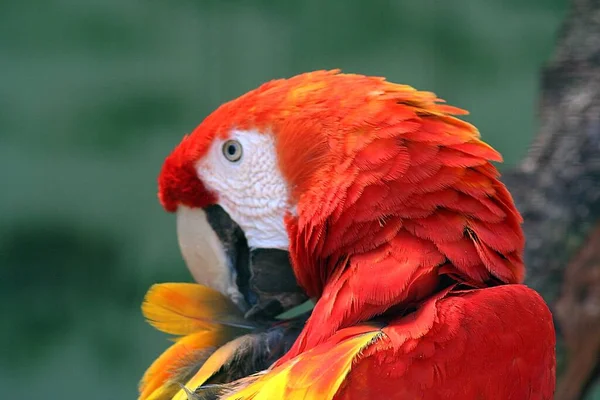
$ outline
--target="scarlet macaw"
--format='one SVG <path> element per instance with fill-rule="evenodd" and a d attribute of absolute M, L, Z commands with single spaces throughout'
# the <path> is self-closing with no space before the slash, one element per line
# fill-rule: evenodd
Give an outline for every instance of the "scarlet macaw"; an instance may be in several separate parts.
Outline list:
<path fill-rule="evenodd" d="M 159 177 L 159 199 L 166 210 L 177 213 L 179 237 L 184 257 L 192 270 L 204 268 L 195 247 L 203 234 L 198 230 L 216 206 L 240 227 L 251 252 L 288 252 L 296 280 L 316 305 L 293 346 L 273 366 L 223 388 L 217 395 L 227 399 L 552 399 L 555 381 L 555 334 L 550 310 L 539 295 L 524 285 L 522 220 L 492 161 L 501 161 L 501 155 L 481 140 L 477 128 L 455 117 L 467 112 L 444 104 L 432 93 L 388 82 L 383 78 L 341 73 L 337 71 L 318 71 L 268 83 L 216 109 L 167 157 Z M 231 269 L 224 269 L 208 284 L 226 294 L 235 302 L 255 296 L 233 284 Z M 213 247 L 221 255 L 230 253 L 214 240 Z M 258 268 L 256 276 L 270 271 Z"/>

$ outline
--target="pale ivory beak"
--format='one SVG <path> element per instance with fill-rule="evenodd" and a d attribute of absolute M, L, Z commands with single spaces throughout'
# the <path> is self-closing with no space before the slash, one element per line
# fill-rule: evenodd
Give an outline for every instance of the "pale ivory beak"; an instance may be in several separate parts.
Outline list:
<path fill-rule="evenodd" d="M 244 311 L 248 308 L 246 303 L 236 284 L 236 272 L 234 266 L 230 265 L 231 261 L 226 252 L 221 241 L 209 223 L 205 210 L 198 208 L 192 208 L 180 205 L 177 211 L 177 232 L 179 244 L 183 257 L 194 279 L 198 283 L 219 291 L 228 297 Z"/>
<path fill-rule="evenodd" d="M 179 243 L 183 257 L 196 282 L 214 289 L 228 297 L 245 313 L 245 317 L 252 320 L 269 320 L 293 307 L 306 301 L 307 297 L 297 283 L 287 251 L 275 248 L 249 248 L 244 233 L 236 222 L 218 205 L 213 205 L 204 209 L 179 206 L 177 213 L 177 228 Z"/>

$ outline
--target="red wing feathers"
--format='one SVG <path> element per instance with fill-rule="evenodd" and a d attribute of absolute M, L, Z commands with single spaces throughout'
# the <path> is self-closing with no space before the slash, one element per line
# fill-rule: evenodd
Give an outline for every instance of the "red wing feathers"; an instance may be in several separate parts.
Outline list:
<path fill-rule="evenodd" d="M 490 288 L 453 292 L 449 288 L 423 303 L 415 312 L 391 321 L 385 326 L 362 325 L 342 329 L 320 344 L 293 358 L 278 364 L 245 388 L 224 398 L 228 400 L 254 400 L 283 398 L 291 400 L 331 399 L 342 400 L 384 399 L 389 400 L 421 399 L 425 400 L 450 399 L 473 400 L 483 399 L 498 400 L 550 400 L 553 394 L 555 361 L 551 350 L 555 342 L 551 314 L 538 294 L 522 285 L 506 285 Z"/>
<path fill-rule="evenodd" d="M 382 330 L 383 338 L 367 348 L 350 372 L 336 399 L 345 400 L 378 398 L 393 399 L 449 399 L 474 400 L 478 399 L 501 400 L 551 400 L 553 395 L 555 362 L 553 352 L 555 341 L 551 314 L 539 295 L 523 285 L 506 285 L 455 293 L 441 299 L 432 299 L 415 313 L 391 323 Z"/>

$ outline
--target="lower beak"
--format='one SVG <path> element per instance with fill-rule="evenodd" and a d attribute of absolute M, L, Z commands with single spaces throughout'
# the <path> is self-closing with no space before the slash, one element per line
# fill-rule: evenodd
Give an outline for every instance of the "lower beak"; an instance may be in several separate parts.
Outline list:
<path fill-rule="evenodd" d="M 236 222 L 232 220 L 225 210 L 216 204 L 203 210 L 195 209 L 185 209 L 182 216 L 178 214 L 178 233 L 181 249 L 186 262 L 196 281 L 220 291 L 231 298 L 246 314 L 246 318 L 257 321 L 272 321 L 280 314 L 303 303 L 308 299 L 297 283 L 290 261 L 288 252 L 280 249 L 257 248 L 249 249 L 244 233 Z M 204 214 L 203 218 L 198 215 Z"/>

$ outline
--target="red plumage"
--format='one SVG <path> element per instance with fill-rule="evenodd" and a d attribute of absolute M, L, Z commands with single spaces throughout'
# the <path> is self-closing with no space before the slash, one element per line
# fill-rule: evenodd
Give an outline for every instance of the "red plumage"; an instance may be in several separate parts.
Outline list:
<path fill-rule="evenodd" d="M 451 115 L 466 112 L 444 104 L 432 94 L 377 78 L 320 71 L 269 83 L 223 106 L 209 116 L 171 156 L 182 166 L 191 165 L 203 156 L 214 137 L 226 138 L 232 128 L 257 130 L 274 136 L 280 170 L 290 187 L 290 199 L 298 213 L 286 217 L 293 266 L 299 283 L 310 296 L 318 299 L 310 319 L 291 351 L 276 364 L 281 368 L 305 352 L 326 345 L 335 333 L 377 317 L 387 323 L 379 340 L 364 350 L 341 388 L 337 398 L 456 398 L 549 399 L 554 385 L 554 334 L 550 312 L 536 293 L 518 284 L 524 279 L 522 220 L 492 161 L 501 161 L 501 156 L 481 140 L 475 127 Z M 187 189 L 172 184 L 177 169 L 168 160 L 160 177 L 161 199 L 167 198 L 171 187 L 195 196 L 198 205 L 213 197 L 192 180 Z M 459 285 L 448 294 L 449 284 Z"/>
<path fill-rule="evenodd" d="M 417 312 L 390 322 L 382 331 L 382 338 L 366 349 L 351 370 L 335 399 L 343 400 L 358 399 L 479 399 L 494 400 L 549 399 L 553 398 L 554 356 L 546 347 L 555 340 L 552 331 L 538 328 L 552 324 L 551 316 L 541 297 L 531 290 L 521 285 L 506 285 L 486 289 L 452 292 L 441 298 L 434 298 L 425 302 Z"/>

